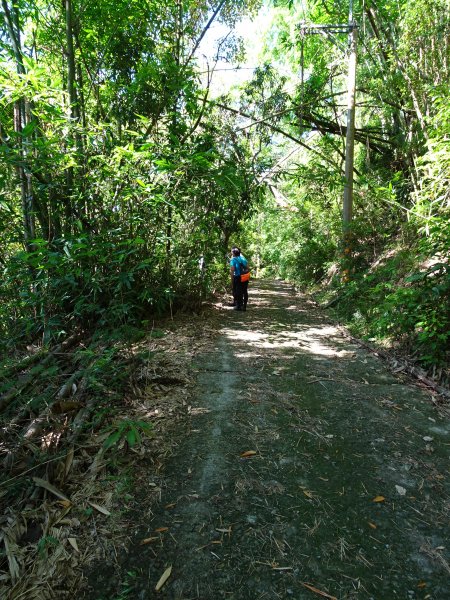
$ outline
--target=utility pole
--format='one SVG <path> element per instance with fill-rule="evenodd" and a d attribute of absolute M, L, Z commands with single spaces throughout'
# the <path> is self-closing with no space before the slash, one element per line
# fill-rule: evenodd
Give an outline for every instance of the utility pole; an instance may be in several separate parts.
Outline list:
<path fill-rule="evenodd" d="M 348 25 L 349 31 L 349 51 L 348 74 L 347 118 L 346 141 L 345 164 L 345 179 L 343 203 L 343 222 L 344 238 L 348 236 L 352 218 L 353 200 L 353 179 L 354 157 L 355 114 L 356 64 L 357 29 L 353 22 L 352 7 L 352 0 L 350 0 L 349 21 Z"/>
<path fill-rule="evenodd" d="M 342 217 L 343 229 L 344 266 L 343 277 L 344 281 L 349 281 L 351 252 L 351 226 L 353 207 L 353 181 L 354 159 L 355 112 L 356 71 L 357 55 L 357 26 L 353 19 L 353 0 L 349 0 L 349 16 L 347 24 L 332 24 L 328 25 L 316 24 L 308 25 L 304 22 L 300 24 L 299 29 L 302 36 L 309 34 L 322 35 L 330 39 L 336 45 L 348 53 L 347 100 L 347 112 L 345 158 L 345 176 Z M 348 33 L 348 50 L 344 48 L 340 42 L 333 36 L 343 33 Z"/>

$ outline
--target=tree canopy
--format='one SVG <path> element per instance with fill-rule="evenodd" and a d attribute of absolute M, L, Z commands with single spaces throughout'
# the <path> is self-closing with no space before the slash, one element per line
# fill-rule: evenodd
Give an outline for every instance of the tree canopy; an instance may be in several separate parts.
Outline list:
<path fill-rule="evenodd" d="M 333 32 L 329 26 L 349 23 L 349 3 L 337 0 L 303 2 L 243 0 L 143 2 L 65 0 L 56 2 L 2 0 L 0 38 L 0 241 L 1 287 L 0 327 L 3 349 L 41 337 L 47 344 L 78 325 L 138 323 L 150 314 L 190 300 L 223 285 L 224 253 L 235 238 L 250 244 L 255 260 L 267 266 L 266 270 L 311 286 L 323 282 L 346 298 L 339 306 L 365 333 L 413 338 L 419 345 L 422 358 L 434 365 L 444 360 L 449 327 L 445 309 L 449 294 L 449 68 L 449 0 L 381 2 L 354 0 L 351 19 L 358 31 L 356 88 L 355 183 L 351 276 L 345 287 L 341 277 L 343 256 L 341 220 L 345 149 L 348 53 L 346 32 Z M 250 78 L 239 80 L 222 97 L 214 93 L 215 70 L 225 62 L 234 69 L 245 65 L 244 41 L 235 34 L 235 25 L 243 19 L 249 23 L 262 10 L 268 23 L 259 62 Z M 204 41 L 217 22 L 226 33 L 215 40 L 215 51 L 204 61 Z M 205 279 L 198 270 L 199 255 L 204 256 L 208 267 Z M 352 298 L 362 296 L 364 308 L 354 313 Z M 390 289 L 392 272 L 400 286 Z M 380 258 L 384 272 L 372 266 Z"/>

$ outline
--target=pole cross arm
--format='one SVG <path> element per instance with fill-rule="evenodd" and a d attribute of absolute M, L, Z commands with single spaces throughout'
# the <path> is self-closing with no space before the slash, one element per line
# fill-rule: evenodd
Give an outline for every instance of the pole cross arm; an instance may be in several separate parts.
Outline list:
<path fill-rule="evenodd" d="M 323 32 L 336 33 L 348 33 L 358 28 L 358 25 L 354 22 L 346 24 L 336 24 L 332 25 L 326 24 L 323 25 L 319 24 L 312 24 L 308 25 L 303 22 L 296 26 L 302 35 L 309 34 L 320 34 Z"/>

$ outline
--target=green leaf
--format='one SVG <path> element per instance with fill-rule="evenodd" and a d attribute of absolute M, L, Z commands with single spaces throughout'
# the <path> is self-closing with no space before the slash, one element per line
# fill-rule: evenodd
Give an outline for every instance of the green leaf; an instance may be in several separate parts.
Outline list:
<path fill-rule="evenodd" d="M 121 436 L 121 431 L 117 430 L 111 434 L 110 435 L 105 441 L 103 445 L 106 450 L 116 444 L 119 440 Z"/>
<path fill-rule="evenodd" d="M 405 279 L 405 282 L 411 283 L 417 281 L 423 280 L 426 276 L 426 273 L 416 273 L 410 276 Z"/>
<path fill-rule="evenodd" d="M 32 134 L 36 128 L 38 124 L 38 120 L 32 120 L 22 129 L 21 136 L 26 137 Z"/>
<path fill-rule="evenodd" d="M 136 444 L 137 438 L 137 432 L 134 428 L 130 428 L 127 434 L 127 441 L 130 447 L 132 447 Z"/>

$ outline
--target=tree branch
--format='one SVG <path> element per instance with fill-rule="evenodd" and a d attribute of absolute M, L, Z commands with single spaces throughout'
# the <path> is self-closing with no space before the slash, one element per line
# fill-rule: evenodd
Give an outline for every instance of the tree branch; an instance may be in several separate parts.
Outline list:
<path fill-rule="evenodd" d="M 202 40 L 219 13 L 225 3 L 226 0 L 221 0 L 216 8 L 213 13 L 211 17 L 205 26 L 199 37 L 195 43 L 193 48 L 190 53 L 183 66 L 186 67 L 194 55 L 198 48 Z"/>
<path fill-rule="evenodd" d="M 338 168 L 342 172 L 342 170 L 337 167 L 337 165 L 327 157 L 320 152 L 313 148 L 309 146 L 301 140 L 297 138 L 286 132 L 278 127 L 266 122 L 262 123 L 273 131 L 279 133 L 288 139 L 300 145 L 309 151 L 317 155 L 323 160 L 329 164 L 335 169 Z M 209 101 L 216 106 L 223 109 L 246 118 L 252 118 L 252 116 L 241 111 L 222 104 L 214 101 Z M 354 168 L 354 172 L 359 175 L 358 171 Z"/>

